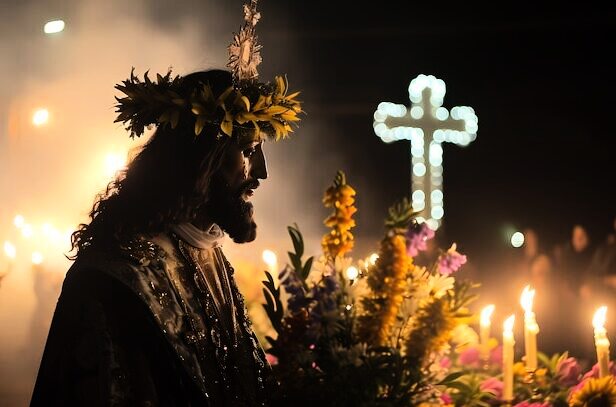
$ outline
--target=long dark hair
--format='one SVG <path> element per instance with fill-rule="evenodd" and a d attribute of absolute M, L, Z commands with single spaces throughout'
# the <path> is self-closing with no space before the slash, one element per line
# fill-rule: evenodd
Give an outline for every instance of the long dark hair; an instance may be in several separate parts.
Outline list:
<path fill-rule="evenodd" d="M 164 231 L 171 224 L 191 221 L 202 206 L 207 202 L 212 178 L 221 165 L 223 155 L 229 143 L 236 142 L 236 138 L 218 137 L 219 130 L 215 125 L 207 126 L 199 136 L 194 135 L 194 119 L 188 113 L 173 130 L 170 126 L 160 126 L 130 163 L 126 170 L 119 174 L 96 199 L 90 214 L 90 223 L 81 224 L 71 237 L 72 250 L 77 252 L 68 258 L 75 259 L 79 252 L 93 245 L 102 246 L 112 246 L 139 233 L 149 234 Z M 182 94 L 187 96 L 202 83 L 209 83 L 215 95 L 220 94 L 232 84 L 231 73 L 221 70 L 211 70 L 192 73 L 182 79 Z"/>

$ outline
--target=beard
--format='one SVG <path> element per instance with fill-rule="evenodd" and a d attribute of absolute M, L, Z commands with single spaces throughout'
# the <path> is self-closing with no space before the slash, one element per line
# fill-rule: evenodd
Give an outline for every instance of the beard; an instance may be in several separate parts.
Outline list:
<path fill-rule="evenodd" d="M 252 203 L 246 201 L 242 198 L 247 189 L 256 188 L 255 183 L 258 185 L 258 181 L 246 181 L 236 190 L 232 190 L 228 184 L 218 177 L 214 177 L 211 187 L 211 195 L 209 200 L 204 209 L 207 215 L 224 231 L 228 234 L 235 243 L 246 243 L 255 240 L 257 226 L 253 218 L 254 210 Z"/>

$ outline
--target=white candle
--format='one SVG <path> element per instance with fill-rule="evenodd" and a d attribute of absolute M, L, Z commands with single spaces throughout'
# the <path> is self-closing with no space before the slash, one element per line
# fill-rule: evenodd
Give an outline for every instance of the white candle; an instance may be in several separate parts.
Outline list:
<path fill-rule="evenodd" d="M 609 351 L 610 343 L 607 337 L 606 330 L 604 326 L 606 319 L 607 306 L 603 306 L 598 308 L 593 317 L 594 337 L 597 356 L 597 360 L 599 368 L 599 373 L 601 378 L 605 377 L 609 375 Z"/>
<path fill-rule="evenodd" d="M 503 390 L 503 401 L 511 401 L 513 398 L 513 375 L 514 353 L 514 345 L 515 343 L 513 333 L 513 328 L 515 320 L 515 315 L 510 315 L 505 321 L 503 325 L 503 336 L 502 340 L 503 344 L 503 355 L 502 359 L 503 367 L 503 381 L 504 385 Z"/>
<path fill-rule="evenodd" d="M 525 352 L 525 359 L 526 369 L 529 371 L 535 371 L 537 368 L 537 335 L 540 330 L 536 321 L 535 314 L 532 310 L 534 296 L 535 294 L 535 290 L 530 288 L 530 286 L 526 286 L 523 291 L 520 302 L 525 312 L 524 317 L 524 330 Z"/>
<path fill-rule="evenodd" d="M 490 304 L 482 309 L 480 316 L 480 349 L 481 357 L 485 362 L 489 357 L 489 343 L 491 327 L 491 318 L 495 308 L 495 304 Z"/>

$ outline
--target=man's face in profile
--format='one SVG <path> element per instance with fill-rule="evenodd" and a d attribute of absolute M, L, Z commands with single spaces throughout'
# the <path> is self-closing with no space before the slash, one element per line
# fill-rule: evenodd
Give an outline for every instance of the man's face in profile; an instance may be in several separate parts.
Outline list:
<path fill-rule="evenodd" d="M 267 168 L 264 153 L 262 149 L 263 141 L 257 140 L 242 144 L 231 143 L 224 156 L 222 166 L 213 179 L 210 200 L 207 205 L 206 209 L 211 219 L 223 229 L 237 243 L 243 243 L 253 241 L 256 237 L 256 230 L 257 226 L 253 218 L 254 209 L 250 200 L 255 190 L 259 185 L 259 179 L 267 179 Z"/>

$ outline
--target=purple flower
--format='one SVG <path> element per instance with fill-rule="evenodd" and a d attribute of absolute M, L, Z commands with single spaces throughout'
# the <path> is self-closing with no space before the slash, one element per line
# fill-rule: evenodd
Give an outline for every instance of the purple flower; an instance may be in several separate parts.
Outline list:
<path fill-rule="evenodd" d="M 537 402 L 535 402 L 523 401 L 513 406 L 514 407 L 549 407 L 552 405 L 548 402 L 541 403 Z"/>
<path fill-rule="evenodd" d="M 407 252 L 409 256 L 414 257 L 421 251 L 427 250 L 427 241 L 431 239 L 435 236 L 435 232 L 424 222 L 419 224 L 415 223 L 409 228 L 406 236 L 407 240 Z"/>
<path fill-rule="evenodd" d="M 438 270 L 440 274 L 448 276 L 456 272 L 461 266 L 467 262 L 466 256 L 461 254 L 456 251 L 456 244 L 454 243 L 448 251 L 440 256 L 438 260 Z"/>
<path fill-rule="evenodd" d="M 565 387 L 570 387 L 578 383 L 579 378 L 581 374 L 581 368 L 579 364 L 576 359 L 572 357 L 567 358 L 562 360 L 557 364 L 556 369 L 556 376 L 560 384 Z"/>
<path fill-rule="evenodd" d="M 302 281 L 299 279 L 294 270 L 287 266 L 280 274 L 280 281 L 285 291 L 288 295 L 287 306 L 289 312 L 293 314 L 306 307 L 308 302 L 306 298 L 306 293 Z"/>
<path fill-rule="evenodd" d="M 503 382 L 494 377 L 491 377 L 481 382 L 480 386 L 480 390 L 484 392 L 488 392 L 493 394 L 497 399 L 501 399 L 503 391 L 504 386 Z"/>

